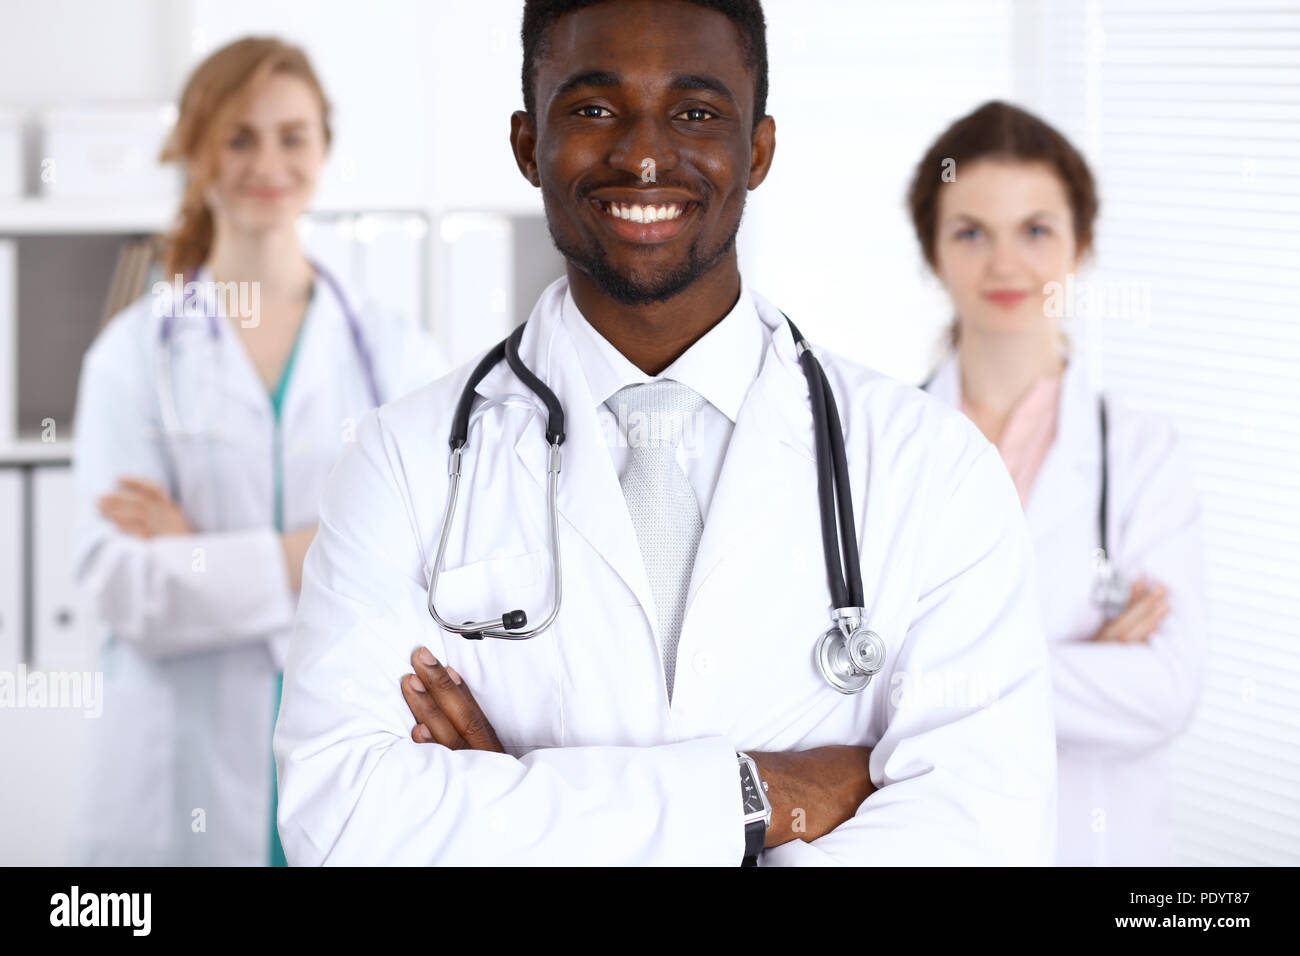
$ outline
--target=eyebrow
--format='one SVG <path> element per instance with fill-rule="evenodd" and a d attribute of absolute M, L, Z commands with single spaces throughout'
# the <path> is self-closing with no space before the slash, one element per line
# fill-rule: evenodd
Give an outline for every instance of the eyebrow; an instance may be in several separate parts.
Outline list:
<path fill-rule="evenodd" d="M 282 131 L 289 131 L 305 128 L 310 124 L 306 119 L 294 119 L 285 121 L 275 124 L 273 128 Z M 251 124 L 244 120 L 239 120 L 232 124 L 232 130 L 236 132 L 257 132 L 259 128 Z"/>
<path fill-rule="evenodd" d="M 584 89 L 617 87 L 623 85 L 622 77 L 616 72 L 595 70 L 574 74 L 561 83 L 555 93 L 553 99 L 557 99 L 573 92 Z M 735 105 L 736 100 L 728 87 L 717 77 L 706 74 L 689 74 L 673 73 L 667 89 L 684 91 L 697 90 L 706 90 L 726 98 Z"/>
<path fill-rule="evenodd" d="M 959 212 L 951 215 L 944 220 L 943 226 L 953 225 L 960 220 L 966 220 L 982 227 L 986 225 L 980 218 L 967 213 Z M 1060 217 L 1053 213 L 1045 210 L 1037 210 L 1022 217 L 1021 222 L 1025 222 L 1039 218 L 1055 220 Z"/>

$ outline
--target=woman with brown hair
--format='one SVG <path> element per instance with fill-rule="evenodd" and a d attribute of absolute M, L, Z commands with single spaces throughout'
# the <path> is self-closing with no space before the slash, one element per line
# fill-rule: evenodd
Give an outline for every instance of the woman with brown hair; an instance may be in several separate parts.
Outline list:
<path fill-rule="evenodd" d="M 413 321 L 356 310 L 339 282 L 302 252 L 296 224 L 311 200 L 331 139 L 328 101 L 304 52 L 274 38 L 245 38 L 218 50 L 197 67 L 182 92 L 178 121 L 161 158 L 183 164 L 187 182 L 175 229 L 167 236 L 163 282 L 107 323 L 83 360 L 77 410 L 78 574 L 103 622 L 104 711 L 92 730 L 89 782 L 78 837 L 86 863 L 255 864 L 283 861 L 274 822 L 276 800 L 271 741 L 305 553 L 315 534 L 319 499 L 326 477 L 363 416 L 377 405 L 436 377 L 442 364 L 429 337 Z"/>
<path fill-rule="evenodd" d="M 1060 133 L 1038 118 L 1009 104 L 990 101 L 948 127 L 916 167 L 907 200 L 923 256 L 951 298 L 955 314 L 950 353 L 923 388 L 966 414 L 998 449 L 1020 495 L 1037 554 L 1037 580 L 1051 662 L 1058 751 L 1058 863 L 1065 865 L 1155 865 L 1173 863 L 1166 761 L 1169 743 L 1190 723 L 1200 693 L 1205 651 L 1199 508 L 1187 461 L 1170 426 L 1097 393 L 1063 333 L 1062 319 L 1070 317 L 1076 271 L 1092 250 L 1098 204 L 1094 179 L 1083 158 Z"/>

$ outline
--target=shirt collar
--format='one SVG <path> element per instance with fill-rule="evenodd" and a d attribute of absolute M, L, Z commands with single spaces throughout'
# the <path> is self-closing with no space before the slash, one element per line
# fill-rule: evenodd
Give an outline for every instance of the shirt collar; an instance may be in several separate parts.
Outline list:
<path fill-rule="evenodd" d="M 588 322 L 577 307 L 570 290 L 566 287 L 562 308 L 562 320 L 568 329 L 593 398 L 598 408 L 622 388 L 659 379 L 671 379 L 689 387 L 724 414 L 734 423 L 749 387 L 757 376 L 766 346 L 767 330 L 759 318 L 750 291 L 742 273 L 738 300 L 731 311 L 657 377 L 648 375 L 634 365 Z"/>

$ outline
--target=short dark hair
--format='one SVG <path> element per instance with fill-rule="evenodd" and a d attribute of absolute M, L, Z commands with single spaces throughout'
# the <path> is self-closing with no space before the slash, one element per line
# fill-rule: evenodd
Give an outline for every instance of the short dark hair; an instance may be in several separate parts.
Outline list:
<path fill-rule="evenodd" d="M 1094 224 L 1100 206 L 1094 178 L 1084 158 L 1060 132 L 1033 114 L 1002 101 L 989 101 L 953 123 L 936 140 L 916 167 L 907 197 L 908 206 L 923 256 L 932 267 L 935 263 L 936 235 L 941 174 L 945 160 L 953 160 L 958 168 L 980 159 L 1003 159 L 1046 163 L 1054 169 L 1065 188 L 1071 209 L 1076 246 L 1081 252 L 1091 250 Z"/>
<path fill-rule="evenodd" d="M 754 100 L 752 128 L 766 115 L 766 102 L 768 90 L 768 64 L 766 40 L 766 25 L 760 0 L 682 0 L 689 3 L 719 12 L 731 20 L 739 35 L 744 65 L 754 76 Z M 522 20 L 521 35 L 523 50 L 522 84 L 525 112 L 536 121 L 534 89 L 537 62 L 548 55 L 549 29 L 562 15 L 612 0 L 526 0 Z"/>

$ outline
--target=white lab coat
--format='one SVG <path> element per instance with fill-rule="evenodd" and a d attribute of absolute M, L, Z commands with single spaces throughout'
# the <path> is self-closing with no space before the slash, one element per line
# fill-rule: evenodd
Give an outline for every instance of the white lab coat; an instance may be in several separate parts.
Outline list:
<path fill-rule="evenodd" d="M 1111 396 L 1106 398 L 1109 459 L 1107 536 L 1111 561 L 1129 581 L 1140 575 L 1166 586 L 1171 609 L 1147 644 L 1120 644 L 1089 641 L 1105 620 L 1100 607 L 1091 601 L 1094 549 L 1099 546 L 1098 513 L 1101 468 L 1098 399 L 1081 359 L 1069 360 L 1062 380 L 1056 438 L 1030 491 L 1025 509 L 1036 552 L 1042 612 L 1050 649 L 1058 741 L 1059 809 L 1058 863 L 1062 865 L 1173 865 L 1167 746 L 1190 723 L 1200 693 L 1206 652 L 1204 588 L 1199 507 L 1189 461 L 1172 428 L 1157 418 L 1128 408 Z M 960 407 L 960 372 L 956 356 L 950 356 L 936 373 L 928 391 L 955 408 Z"/>
<path fill-rule="evenodd" d="M 290 864 L 739 864 L 744 842 L 736 750 L 794 751 L 832 744 L 870 745 L 874 792 L 851 820 L 813 843 L 796 841 L 764 853 L 762 864 L 1050 863 L 1054 848 L 1054 753 L 1046 654 L 1032 581 L 1032 554 L 1013 486 L 994 449 L 967 420 L 910 387 L 828 354 L 822 355 L 844 419 L 869 622 L 889 647 L 886 667 L 860 696 L 843 696 L 828 687 L 814 664 L 814 641 L 830 626 L 827 577 L 822 555 L 810 402 L 790 333 L 776 307 L 753 295 L 769 340 L 762 367 L 740 410 L 700 541 L 679 642 L 673 702 L 668 706 L 653 599 L 632 523 L 581 367 L 559 314 L 568 281 L 561 277 L 542 294 L 522 337 L 521 358 L 556 392 L 567 414 L 559 500 L 564 596 L 555 626 L 530 641 L 469 641 L 439 631 L 425 606 L 447 489 L 447 434 L 469 365 L 368 417 L 325 488 L 319 533 L 308 557 L 275 743 L 280 782 L 279 829 Z M 535 622 L 549 609 L 551 571 L 546 533 L 546 446 L 542 407 L 503 361 L 481 383 L 439 598 L 443 615 L 478 620 L 522 607 Z M 509 752 L 453 751 L 410 740 L 413 720 L 398 686 L 420 644 L 462 674 Z"/>
<path fill-rule="evenodd" d="M 283 665 L 296 604 L 273 519 L 273 456 L 278 442 L 283 464 L 283 515 L 285 531 L 313 525 L 326 476 L 372 403 L 342 309 L 327 285 L 318 281 L 304 325 L 276 436 L 268 394 L 228 318 L 215 349 L 203 318 L 182 318 L 174 324 L 172 353 L 175 400 L 188 435 L 163 434 L 155 360 L 160 322 L 149 293 L 108 322 L 83 359 L 77 406 L 78 576 L 102 623 L 103 716 L 91 723 L 85 799 L 76 834 L 79 855 L 88 863 L 257 865 L 269 861 L 274 676 Z M 372 355 L 381 394 L 387 401 L 445 371 L 436 345 L 413 323 L 364 308 L 357 317 Z M 96 500 L 125 475 L 148 478 L 167 488 L 196 534 L 140 539 L 126 535 L 97 513 Z M 198 432 L 207 421 L 220 428 L 216 438 Z"/>

